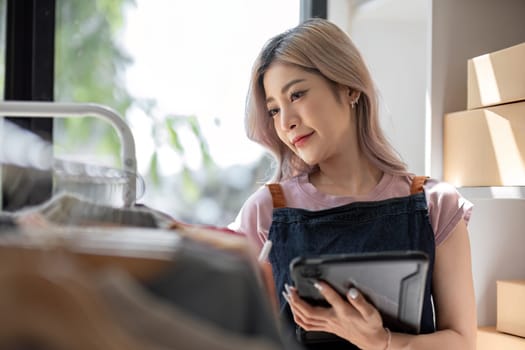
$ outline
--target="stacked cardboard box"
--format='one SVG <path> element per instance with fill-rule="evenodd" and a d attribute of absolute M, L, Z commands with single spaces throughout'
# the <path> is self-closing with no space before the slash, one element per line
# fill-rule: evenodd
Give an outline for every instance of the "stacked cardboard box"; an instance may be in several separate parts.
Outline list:
<path fill-rule="evenodd" d="M 444 115 L 444 180 L 458 186 L 525 186 L 525 63 L 525 42 L 512 47 L 477 57 L 468 60 L 468 95 L 467 110 Z"/>
<path fill-rule="evenodd" d="M 444 115 L 444 180 L 458 186 L 478 187 L 485 186 L 525 186 L 525 42 L 505 49 L 477 57 L 468 60 L 467 94 L 468 98 L 466 110 Z M 478 328 L 478 350 L 499 349 L 511 350 L 518 349 L 525 350 L 525 280 L 523 281 L 497 281 L 497 325 Z"/>
<path fill-rule="evenodd" d="M 525 280 L 505 280 L 501 281 L 497 281 L 497 329 L 498 331 L 522 337 L 525 342 Z"/>
<path fill-rule="evenodd" d="M 525 349 L 525 280 L 499 280 L 497 283 L 497 323 L 496 327 L 480 327 L 478 330 L 477 343 L 478 341 L 477 350 L 497 349 L 514 350 L 521 350 Z"/>

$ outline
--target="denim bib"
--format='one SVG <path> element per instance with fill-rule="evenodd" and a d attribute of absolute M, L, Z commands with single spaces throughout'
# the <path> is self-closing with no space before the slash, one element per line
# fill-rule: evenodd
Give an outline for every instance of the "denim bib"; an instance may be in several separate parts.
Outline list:
<path fill-rule="evenodd" d="M 323 254 L 330 254 L 417 250 L 425 252 L 429 258 L 429 265 L 424 296 L 420 333 L 430 333 L 435 331 L 434 315 L 431 297 L 431 285 L 435 254 L 434 233 L 428 217 L 428 210 L 425 195 L 422 190 L 409 196 L 372 202 L 355 202 L 350 204 L 324 210 L 316 211 L 285 207 L 284 198 L 279 185 L 272 184 L 270 188 L 274 202 L 273 218 L 268 237 L 272 242 L 272 249 L 269 256 L 269 260 L 272 266 L 276 291 L 279 299 L 280 309 L 285 325 L 295 330 L 295 325 L 291 311 L 282 294 L 285 283 L 291 285 L 289 266 L 292 259 L 298 256 L 313 257 Z M 356 349 L 353 345 L 347 342 L 344 346 L 339 345 L 336 349 Z M 321 344 L 317 347 L 327 349 L 326 345 Z M 276 197 L 282 204 L 277 206 Z M 316 348 L 314 345 L 307 348 Z"/>

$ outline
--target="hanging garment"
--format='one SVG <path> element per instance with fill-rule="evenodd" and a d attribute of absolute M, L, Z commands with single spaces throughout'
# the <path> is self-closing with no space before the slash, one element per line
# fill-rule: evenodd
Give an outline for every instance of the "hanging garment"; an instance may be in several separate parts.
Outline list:
<path fill-rule="evenodd" d="M 53 197 L 40 205 L 23 209 L 12 214 L 15 218 L 37 214 L 42 216 L 46 220 L 53 224 L 65 226 L 126 226 L 152 228 L 166 228 L 172 223 L 173 219 L 166 214 L 143 205 L 138 205 L 128 208 L 120 208 L 94 203 L 73 195 L 67 194 L 60 194 Z"/>
<path fill-rule="evenodd" d="M 196 319 L 206 321 L 225 331 L 251 337 L 262 337 L 278 344 L 280 349 L 296 349 L 298 345 L 283 338 L 278 328 L 278 321 L 262 284 L 257 275 L 261 271 L 256 271 L 252 262 L 242 255 L 220 250 L 204 244 L 187 240 L 179 249 L 174 260 L 174 265 L 161 277 L 144 284 L 147 290 L 157 297 L 176 306 L 181 310 L 192 315 Z"/>
<path fill-rule="evenodd" d="M 8 231 L 11 231 L 17 228 L 17 225 L 13 217 L 10 215 L 0 213 L 0 233 Z"/>
<path fill-rule="evenodd" d="M 0 328 L 0 348 L 4 349 L 103 350 L 119 350 L 123 349 L 138 350 L 163 350 L 128 333 L 118 323 L 111 313 L 106 301 L 94 288 L 91 276 L 68 254 L 54 250 L 51 254 L 45 251 L 37 252 L 32 249 L 2 249 L 0 256 Z"/>
<path fill-rule="evenodd" d="M 123 334 L 123 343 L 128 335 L 136 348 L 123 345 L 114 348 L 140 350 L 144 348 L 159 350 L 164 349 L 175 340 L 170 335 L 183 334 L 192 338 L 196 332 L 186 332 L 186 326 L 195 326 L 194 330 L 212 330 L 213 337 L 201 337 L 205 343 L 216 342 L 217 349 L 237 344 L 256 349 L 294 349 L 283 344 L 277 326 L 277 321 L 268 304 L 258 279 L 254 259 L 250 258 L 251 251 L 233 250 L 223 250 L 203 242 L 179 237 L 175 230 L 167 230 L 121 227 L 63 227 L 49 231 L 22 232 L 0 236 L 0 260 L 5 272 L 10 274 L 16 271 L 12 266 L 27 266 L 31 273 L 43 273 L 47 276 L 52 276 L 63 269 L 70 271 L 78 264 L 92 275 L 108 269 L 123 271 L 140 285 L 140 292 L 133 294 L 133 288 L 125 296 L 121 287 L 119 296 L 115 296 L 117 291 L 102 293 L 103 299 L 91 289 L 98 284 L 93 278 L 87 283 L 92 295 L 97 295 L 99 305 L 92 308 L 83 304 L 70 303 L 63 307 L 60 303 L 67 302 L 67 298 L 55 298 L 58 292 L 48 292 L 43 284 L 32 283 L 26 291 L 34 301 L 29 303 L 22 298 L 29 309 L 20 308 L 20 328 L 11 334 L 21 334 L 25 340 L 55 345 L 57 349 L 84 348 L 72 346 L 66 333 L 81 339 L 88 336 L 84 333 L 96 325 L 82 325 L 81 320 L 74 319 L 68 322 L 68 317 L 90 316 L 89 312 L 99 312 L 100 305 L 105 305 L 101 317 L 108 316 L 100 324 L 112 334 L 114 328 Z M 176 314 L 186 315 L 183 322 L 185 326 L 174 329 L 170 334 L 170 324 L 162 326 L 158 323 L 148 326 L 146 313 L 137 311 L 159 303 L 159 308 L 166 309 L 172 308 Z M 6 312 L 0 314 L 0 324 L 10 322 L 10 315 L 18 306 L 12 302 L 16 293 L 5 288 L 0 298 L 0 308 Z M 36 321 L 50 328 L 54 335 L 44 339 L 24 336 L 28 326 L 26 319 Z M 31 307 L 46 303 L 49 298 L 56 301 L 42 313 L 40 318 L 30 317 Z M 122 316 L 122 310 L 131 310 L 132 303 L 137 313 L 130 319 L 129 314 Z M 155 340 L 160 329 L 167 331 L 163 338 Z M 149 314 L 151 321 L 160 322 L 158 314 Z M 59 308 L 58 316 L 45 323 L 49 316 L 56 314 L 55 305 Z M 183 338 L 184 344 L 195 344 L 197 340 Z M 34 260 L 39 257 L 52 257 L 52 260 Z M 58 329 L 65 332 L 54 338 Z M 13 329 L 6 326 L 8 336 Z M 100 287 L 98 293 L 109 289 Z M 58 269 L 46 272 L 48 267 Z M 72 288 L 68 285 L 64 289 L 68 291 Z M 2 309 L 2 301 L 8 306 Z M 27 264 L 18 264 L 17 259 Z M 55 289 L 63 288 L 60 283 Z M 85 307 L 89 313 L 82 313 Z M 152 286 L 150 290 L 142 286 Z M 127 301 L 126 306 L 118 307 Z M 139 298 L 131 300 L 132 296 Z M 128 283 L 127 287 L 134 288 Z"/>
<path fill-rule="evenodd" d="M 191 314 L 183 311 L 173 303 L 168 303 L 155 297 L 123 271 L 114 270 L 104 272 L 98 276 L 95 286 L 100 293 L 104 296 L 120 324 L 136 337 L 166 349 L 189 350 L 197 349 L 220 350 L 235 350 L 240 349 L 263 350 L 275 350 L 283 348 L 274 340 L 260 334 L 251 336 L 225 330 L 201 318 L 197 319 Z M 215 298 L 212 292 L 206 298 Z"/>

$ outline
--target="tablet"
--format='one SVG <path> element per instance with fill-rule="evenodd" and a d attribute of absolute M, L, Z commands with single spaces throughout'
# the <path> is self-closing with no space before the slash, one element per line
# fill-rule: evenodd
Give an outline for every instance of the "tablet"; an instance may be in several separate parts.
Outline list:
<path fill-rule="evenodd" d="M 293 283 L 301 297 L 311 304 L 319 306 L 329 306 L 313 284 L 317 281 L 323 281 L 329 284 L 344 297 L 351 287 L 357 288 L 378 310 L 382 315 L 384 326 L 394 331 L 415 334 L 419 333 L 427 273 L 429 261 L 427 256 L 424 252 L 416 251 L 393 251 L 376 253 L 323 255 L 309 258 L 297 257 L 290 264 L 291 275 Z M 322 332 L 307 332 L 297 327 L 297 337 L 303 343 L 311 343 L 333 341 L 339 339 L 334 335 Z"/>

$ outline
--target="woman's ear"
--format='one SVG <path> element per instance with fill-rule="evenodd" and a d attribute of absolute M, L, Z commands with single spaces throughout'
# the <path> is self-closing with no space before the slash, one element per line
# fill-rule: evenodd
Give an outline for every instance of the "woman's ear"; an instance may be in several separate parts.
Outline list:
<path fill-rule="evenodd" d="M 354 89 L 351 89 L 349 88 L 348 96 L 351 107 L 354 108 L 356 104 L 358 104 L 361 92 Z"/>

